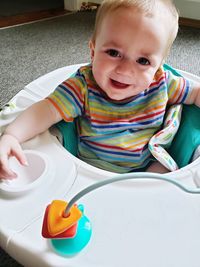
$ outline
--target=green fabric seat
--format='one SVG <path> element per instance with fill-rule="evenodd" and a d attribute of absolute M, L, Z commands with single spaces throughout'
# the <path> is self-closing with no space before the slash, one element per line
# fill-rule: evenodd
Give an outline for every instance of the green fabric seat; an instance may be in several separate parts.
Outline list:
<path fill-rule="evenodd" d="M 181 123 L 178 131 L 169 149 L 168 150 L 169 153 L 176 162 L 179 167 L 180 168 L 185 166 L 191 162 L 191 159 L 195 150 L 200 144 L 200 108 L 194 105 L 183 105 L 182 115 L 181 119 Z"/>
<path fill-rule="evenodd" d="M 63 137 L 63 145 L 72 155 L 77 156 L 78 144 L 78 138 L 76 126 L 75 120 L 74 122 L 66 122 L 63 120 L 56 124 L 56 126 L 61 133 Z"/>

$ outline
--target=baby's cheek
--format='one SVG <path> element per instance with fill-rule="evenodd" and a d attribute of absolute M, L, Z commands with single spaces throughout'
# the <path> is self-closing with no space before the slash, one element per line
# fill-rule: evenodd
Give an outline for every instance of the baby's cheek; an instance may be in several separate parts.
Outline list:
<path fill-rule="evenodd" d="M 153 81 L 153 76 L 151 75 L 146 75 L 142 78 L 141 82 L 141 86 L 145 89 L 149 88 Z"/>
<path fill-rule="evenodd" d="M 140 89 L 140 91 L 144 91 L 145 89 L 149 88 L 150 84 L 149 82 L 145 80 L 141 80 L 138 85 L 138 86 Z"/>

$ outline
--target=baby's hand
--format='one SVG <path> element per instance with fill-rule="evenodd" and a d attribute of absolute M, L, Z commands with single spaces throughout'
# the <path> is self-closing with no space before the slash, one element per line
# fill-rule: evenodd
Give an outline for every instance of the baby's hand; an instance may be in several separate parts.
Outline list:
<path fill-rule="evenodd" d="M 25 156 L 23 152 L 20 144 L 17 139 L 13 136 L 9 134 L 5 134 L 1 137 L 0 142 L 0 179 L 12 179 L 17 177 L 17 174 L 10 169 L 8 161 L 10 156 L 15 156 L 19 162 L 23 165 L 27 165 L 27 161 Z"/>

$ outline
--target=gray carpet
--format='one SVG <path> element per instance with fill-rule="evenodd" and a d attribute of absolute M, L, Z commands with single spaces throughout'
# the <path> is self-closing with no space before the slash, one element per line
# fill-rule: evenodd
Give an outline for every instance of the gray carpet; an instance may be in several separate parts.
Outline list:
<path fill-rule="evenodd" d="M 84 12 L 69 15 L 62 17 L 17 27 L 0 30 L 0 93 L 0 106 L 4 105 L 10 99 L 27 84 L 34 80 L 40 76 L 58 68 L 71 64 L 87 62 L 90 60 L 88 45 L 88 41 L 91 34 L 94 23 L 95 12 Z M 182 27 L 174 44 L 172 51 L 167 60 L 167 62 L 175 67 L 195 74 L 200 76 L 200 29 Z M 17 267 L 21 266 L 13 260 L 2 250 L 0 250 L 0 267 Z"/>
<path fill-rule="evenodd" d="M 60 67 L 71 64 L 86 62 L 90 60 L 88 46 L 88 41 L 91 34 L 94 23 L 95 12 L 82 12 L 58 18 L 17 27 L 0 30 L 0 89 L 1 93 L 0 98 L 0 107 L 4 104 L 27 84 L 33 80 L 46 73 Z M 200 75 L 200 29 L 196 29 L 184 27 L 180 30 L 171 52 L 167 60 L 167 62 L 177 68 L 182 69 Z"/>
<path fill-rule="evenodd" d="M 78 13 L 54 19 L 7 29 L 0 30 L 0 73 L 0 83 L 1 87 L 0 106 L 4 104 L 27 84 L 42 75 L 58 68 L 66 65 L 90 61 L 88 43 L 94 23 L 95 14 L 90 12 L 86 13 Z"/>

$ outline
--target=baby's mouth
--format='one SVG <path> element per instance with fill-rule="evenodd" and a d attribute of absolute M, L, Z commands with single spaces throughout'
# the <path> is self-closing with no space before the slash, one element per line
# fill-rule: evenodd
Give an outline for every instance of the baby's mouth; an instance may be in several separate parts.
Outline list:
<path fill-rule="evenodd" d="M 112 86 L 116 88 L 117 89 L 125 89 L 131 84 L 122 83 L 118 81 L 111 79 L 110 79 Z"/>

